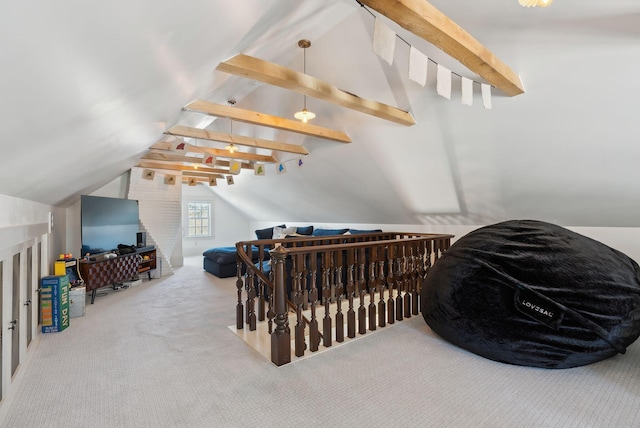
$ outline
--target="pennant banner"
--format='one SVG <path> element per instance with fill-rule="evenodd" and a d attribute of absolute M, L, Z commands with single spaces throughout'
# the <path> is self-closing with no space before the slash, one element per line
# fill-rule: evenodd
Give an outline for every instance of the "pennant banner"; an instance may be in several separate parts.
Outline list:
<path fill-rule="evenodd" d="M 171 150 L 176 151 L 185 151 L 186 149 L 187 143 L 186 143 L 182 140 L 177 140 L 176 142 L 172 143 L 171 148 Z"/>
<path fill-rule="evenodd" d="M 154 180 L 155 172 L 155 171 L 148 169 L 144 169 L 143 172 L 142 178 L 145 179 L 150 180 Z"/>
<path fill-rule="evenodd" d="M 424 87 L 428 79 L 428 63 L 433 62 L 437 67 L 437 75 L 436 90 L 439 95 L 450 100 L 451 96 L 452 73 L 461 78 L 461 87 L 462 93 L 461 100 L 462 104 L 471 106 L 473 103 L 473 83 L 481 83 L 462 76 L 441 65 L 414 47 L 401 37 L 396 34 L 394 30 L 387 26 L 382 19 L 375 17 L 374 23 L 373 40 L 373 51 L 390 65 L 392 65 L 395 51 L 396 38 L 399 38 L 410 47 L 408 70 L 408 78 Z M 482 84 L 482 94 L 484 107 L 488 109 L 492 109 L 491 98 L 491 86 Z"/>
<path fill-rule="evenodd" d="M 483 84 L 481 85 L 482 93 L 483 104 L 486 109 L 492 109 L 491 90 L 491 86 L 487 84 Z"/>
<path fill-rule="evenodd" d="M 209 180 L 209 186 L 214 187 L 212 186 L 217 186 L 217 181 L 215 177 L 210 177 Z"/>
<path fill-rule="evenodd" d="M 226 175 L 226 180 L 228 185 L 233 185 L 234 183 L 234 179 L 232 175 L 228 175 L 227 177 Z"/>
<path fill-rule="evenodd" d="M 412 46 L 410 49 L 409 70 L 409 78 L 424 87 L 426 85 L 428 74 L 428 57 L 417 49 Z"/>
<path fill-rule="evenodd" d="M 447 68 L 439 64 L 437 66 L 437 93 L 445 98 L 450 99 L 451 97 L 451 71 Z"/>
<path fill-rule="evenodd" d="M 215 165 L 216 159 L 217 158 L 213 156 L 205 153 L 203 158 L 202 159 L 202 163 L 204 164 L 211 165 Z"/>
<path fill-rule="evenodd" d="M 168 185 L 175 185 L 176 181 L 176 176 L 174 175 L 165 175 L 164 183 Z"/>
<path fill-rule="evenodd" d="M 461 85 L 462 95 L 461 100 L 462 104 L 466 105 L 471 106 L 473 102 L 473 81 L 467 78 L 463 77 L 460 79 L 462 80 Z"/>
<path fill-rule="evenodd" d="M 254 175 L 263 176 L 265 175 L 265 170 L 264 165 L 260 164 L 255 164 L 254 167 Z"/>
<path fill-rule="evenodd" d="M 240 173 L 241 169 L 241 162 L 239 161 L 230 161 L 230 171 L 228 171 L 232 174 L 237 175 Z"/>
<path fill-rule="evenodd" d="M 388 27 L 379 19 L 375 19 L 374 29 L 373 50 L 378 55 L 390 65 L 392 64 L 394 55 L 396 38 L 396 33 Z"/>
<path fill-rule="evenodd" d="M 280 174 L 285 174 L 286 172 L 286 167 L 284 163 L 279 163 L 277 167 L 277 173 Z"/>

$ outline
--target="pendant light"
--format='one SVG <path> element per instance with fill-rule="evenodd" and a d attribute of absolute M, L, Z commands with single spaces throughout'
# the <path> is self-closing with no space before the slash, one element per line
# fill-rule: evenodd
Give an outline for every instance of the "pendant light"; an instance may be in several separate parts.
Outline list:
<path fill-rule="evenodd" d="M 239 149 L 232 143 L 231 143 L 225 147 L 225 150 L 229 151 L 230 154 L 232 154 Z M 231 106 L 235 105 L 236 101 L 234 99 L 230 99 L 226 102 Z M 229 118 L 230 120 L 230 139 L 233 133 L 232 126 L 233 122 L 231 118 Z"/>
<path fill-rule="evenodd" d="M 306 95 L 304 95 L 304 105 L 302 110 L 295 113 L 294 117 L 304 123 L 306 123 L 310 120 L 314 119 L 317 116 L 312 112 L 306 109 Z M 306 74 L 306 49 L 311 46 L 311 42 L 307 39 L 303 39 L 298 41 L 298 46 L 303 49 L 303 73 Z"/>

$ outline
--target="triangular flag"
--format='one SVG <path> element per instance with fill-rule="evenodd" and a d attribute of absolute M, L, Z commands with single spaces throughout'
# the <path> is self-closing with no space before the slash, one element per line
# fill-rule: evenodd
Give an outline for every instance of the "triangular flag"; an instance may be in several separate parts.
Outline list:
<path fill-rule="evenodd" d="M 471 106 L 473 102 L 473 81 L 465 77 L 461 77 L 461 84 L 462 96 L 461 100 L 462 104 L 466 105 Z"/>
<path fill-rule="evenodd" d="M 254 175 L 263 176 L 265 175 L 265 169 L 263 164 L 255 164 L 254 167 Z"/>
<path fill-rule="evenodd" d="M 215 177 L 210 177 L 209 180 L 209 186 L 217 186 L 217 182 Z"/>
<path fill-rule="evenodd" d="M 234 184 L 234 180 L 232 175 L 227 175 L 229 176 L 226 176 L 227 183 L 228 185 L 232 185 Z"/>
<path fill-rule="evenodd" d="M 168 185 L 175 185 L 176 181 L 176 176 L 167 174 L 165 177 L 164 183 Z"/>
<path fill-rule="evenodd" d="M 155 172 L 155 171 L 148 169 L 144 169 L 143 172 L 142 178 L 145 179 L 150 180 L 154 180 Z"/>
<path fill-rule="evenodd" d="M 213 165 L 215 164 L 216 158 L 213 156 L 205 153 L 202 161 L 204 164 Z"/>
<path fill-rule="evenodd" d="M 427 81 L 428 69 L 427 67 L 428 63 L 428 57 L 417 49 L 411 46 L 410 50 L 409 69 L 409 78 L 424 87 Z"/>
<path fill-rule="evenodd" d="M 279 163 L 277 167 L 277 172 L 278 174 L 282 174 L 286 173 L 286 168 L 284 163 Z"/>
<path fill-rule="evenodd" d="M 300 168 L 303 164 L 302 158 L 301 157 L 298 161 L 298 165 Z"/>
<path fill-rule="evenodd" d="M 384 24 L 381 19 L 375 18 L 374 30 L 373 49 L 376 54 L 377 54 L 390 65 L 391 65 L 393 61 L 395 48 L 396 34 L 393 30 Z"/>
<path fill-rule="evenodd" d="M 483 104 L 486 109 L 492 109 L 491 90 L 491 86 L 487 84 L 483 84 L 481 85 L 482 93 Z"/>
<path fill-rule="evenodd" d="M 241 169 L 241 162 L 239 161 L 230 161 L 230 171 L 228 171 L 232 174 L 237 175 L 240 173 Z"/>
<path fill-rule="evenodd" d="M 188 180 L 188 185 L 191 186 L 196 186 L 197 184 L 197 179 L 194 177 L 190 177 Z"/>
<path fill-rule="evenodd" d="M 450 99 L 451 95 L 451 71 L 438 63 L 437 68 L 437 93 L 445 98 Z"/>

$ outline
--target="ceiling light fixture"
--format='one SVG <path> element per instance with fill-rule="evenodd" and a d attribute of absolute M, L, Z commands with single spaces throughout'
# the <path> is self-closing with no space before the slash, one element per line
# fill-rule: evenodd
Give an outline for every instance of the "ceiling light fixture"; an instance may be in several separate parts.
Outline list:
<path fill-rule="evenodd" d="M 304 123 L 306 123 L 310 120 L 314 119 L 317 116 L 312 112 L 306 109 L 306 95 L 304 95 L 304 105 L 302 110 L 295 113 L 294 117 Z M 303 49 L 303 73 L 306 74 L 306 49 L 311 46 L 311 42 L 307 39 L 303 39 L 298 41 L 298 46 Z"/>
<path fill-rule="evenodd" d="M 538 6 L 542 7 L 546 7 L 552 4 L 554 0 L 518 0 L 518 2 L 521 6 L 526 7 L 536 7 Z"/>

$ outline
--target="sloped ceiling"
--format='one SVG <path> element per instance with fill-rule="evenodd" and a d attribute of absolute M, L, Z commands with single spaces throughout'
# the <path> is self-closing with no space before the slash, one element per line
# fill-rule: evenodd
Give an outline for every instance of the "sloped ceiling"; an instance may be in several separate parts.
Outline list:
<path fill-rule="evenodd" d="M 218 64 L 240 52 L 302 71 L 302 54 L 296 42 L 303 37 L 313 41 L 307 53 L 306 72 L 353 94 L 408 110 L 418 122 L 409 128 L 308 97 L 307 106 L 319 115 L 313 123 L 347 132 L 353 142 L 346 144 L 233 122 L 234 133 L 304 145 L 309 151 L 300 168 L 294 155 L 278 154 L 288 171 L 279 175 L 271 164 L 262 178 L 244 170 L 230 187 L 223 182 L 211 190 L 257 220 L 407 224 L 482 224 L 512 218 L 535 218 L 569 226 L 637 226 L 640 221 L 640 146 L 637 142 L 636 96 L 640 91 L 637 75 L 640 70 L 640 5 L 634 0 L 595 2 L 557 0 L 550 8 L 525 9 L 514 0 L 435 0 L 430 2 L 481 42 L 521 77 L 527 93 L 510 98 L 494 90 L 492 111 L 483 108 L 477 84 L 473 107 L 460 104 L 459 78 L 453 77 L 453 98 L 447 101 L 435 92 L 435 66 L 430 66 L 428 84 L 423 88 L 406 77 L 410 44 L 459 75 L 483 81 L 458 62 L 393 23 L 385 20 L 407 43 L 399 40 L 391 67 L 371 51 L 374 18 L 354 0 L 305 1 L 293 0 L 196 0 L 183 4 L 170 1 L 117 1 L 102 3 L 63 0 L 6 3 L 0 15 L 0 145 L 0 193 L 63 207 L 129 170 L 166 129 L 178 123 L 196 127 L 206 117 L 180 109 L 195 98 L 223 104 L 233 97 L 239 107 L 290 118 L 303 104 L 300 94 L 215 71 Z M 229 119 L 215 119 L 208 129 L 228 131 Z M 202 146 L 221 147 L 215 143 L 191 141 Z"/>

